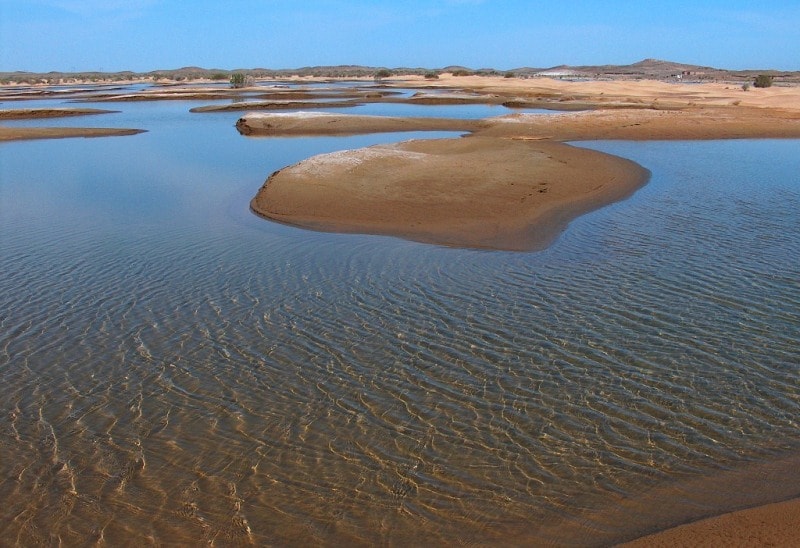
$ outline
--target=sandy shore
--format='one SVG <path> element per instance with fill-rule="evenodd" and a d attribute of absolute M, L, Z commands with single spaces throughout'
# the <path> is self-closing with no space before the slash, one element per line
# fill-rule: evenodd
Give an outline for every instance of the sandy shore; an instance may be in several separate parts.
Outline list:
<path fill-rule="evenodd" d="M 620 545 L 626 548 L 672 548 L 684 546 L 706 547 L 719 546 L 729 547 L 800 546 L 800 498 L 725 514 L 679 526 Z"/>
<path fill-rule="evenodd" d="M 571 219 L 585 212 L 628 196 L 648 180 L 649 173 L 635 163 L 609 155 L 552 142 L 476 137 L 455 139 L 418 140 L 317 156 L 281 170 L 270 177 L 250 205 L 260 215 L 277 221 L 319 230 L 396 235 L 419 241 L 454 246 L 511 250 L 539 249 L 550 243 Z"/>
<path fill-rule="evenodd" d="M 508 101 L 537 101 L 541 106 L 549 103 L 554 106 L 574 103 L 596 108 L 641 107 L 654 106 L 658 108 L 747 107 L 800 111 L 800 87 L 796 86 L 742 89 L 740 85 L 729 83 L 717 83 L 689 84 L 648 80 L 603 80 L 575 81 L 546 78 L 527 79 L 475 76 L 454 76 L 445 74 L 436 80 L 426 80 L 420 77 L 412 77 L 390 84 L 399 87 L 419 86 L 429 90 L 453 90 L 461 95 L 466 91 L 488 96 L 494 100 L 499 96 Z"/>

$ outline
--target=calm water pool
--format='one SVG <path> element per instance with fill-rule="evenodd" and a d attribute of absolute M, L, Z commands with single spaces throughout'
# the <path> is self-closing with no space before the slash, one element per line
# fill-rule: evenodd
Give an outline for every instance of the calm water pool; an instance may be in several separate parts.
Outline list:
<path fill-rule="evenodd" d="M 394 134 L 342 138 L 246 139 L 232 127 L 240 114 L 188 114 L 195 102 L 114 104 L 121 114 L 38 123 L 138 127 L 149 133 L 120 138 L 17 142 L 0 145 L 0 498 L 0 538 L 3 544 L 49 542 L 276 544 L 439 544 L 543 541 L 593 546 L 624 540 L 672 522 L 800 493 L 793 470 L 800 452 L 800 344 L 800 159 L 797 141 L 597 142 L 580 144 L 633 159 L 653 171 L 652 181 L 630 199 L 576 219 L 553 246 L 535 254 L 446 249 L 385 237 L 315 233 L 271 223 L 251 215 L 247 203 L 271 171 L 314 154 L 422 135 Z"/>

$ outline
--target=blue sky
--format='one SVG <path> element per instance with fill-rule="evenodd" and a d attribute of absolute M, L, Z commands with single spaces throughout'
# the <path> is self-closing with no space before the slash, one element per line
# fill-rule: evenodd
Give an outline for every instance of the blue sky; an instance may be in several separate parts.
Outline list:
<path fill-rule="evenodd" d="M 800 0 L 597 1 L 593 0 L 223 0 L 0 0 L 0 71 L 145 71 L 193 66 L 208 68 L 295 68 L 318 65 L 356 64 L 373 66 L 438 68 L 449 65 L 506 70 L 524 66 L 547 67 L 563 64 L 628 64 L 648 57 L 732 69 L 750 68 L 800 70 Z"/>

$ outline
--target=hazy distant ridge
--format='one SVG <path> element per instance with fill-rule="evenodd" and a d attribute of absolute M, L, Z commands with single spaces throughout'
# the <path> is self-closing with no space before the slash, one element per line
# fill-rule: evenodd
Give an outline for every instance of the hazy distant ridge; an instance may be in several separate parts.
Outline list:
<path fill-rule="evenodd" d="M 477 69 L 456 65 L 435 68 L 413 67 L 373 67 L 356 65 L 312 66 L 291 69 L 245 68 L 224 69 L 220 68 L 205 68 L 193 66 L 144 72 L 121 71 L 117 72 L 100 72 L 96 71 L 35 73 L 22 71 L 0 72 L 0 82 L 42 79 L 48 80 L 76 78 L 117 79 L 154 78 L 159 77 L 175 80 L 185 80 L 215 78 L 222 79 L 233 73 L 240 72 L 263 78 L 296 76 L 305 77 L 311 76 L 335 78 L 348 77 L 356 78 L 373 76 L 378 72 L 387 70 L 394 75 L 422 75 L 434 73 L 472 73 L 481 75 L 510 74 L 521 77 L 538 76 L 557 76 L 661 79 L 679 76 L 687 76 L 697 80 L 711 80 L 749 78 L 759 74 L 768 74 L 785 81 L 800 81 L 800 71 L 789 72 L 770 69 L 731 70 L 655 59 L 645 59 L 629 65 L 595 65 L 579 66 L 561 65 L 550 67 L 520 67 L 508 69 L 481 68 Z"/>

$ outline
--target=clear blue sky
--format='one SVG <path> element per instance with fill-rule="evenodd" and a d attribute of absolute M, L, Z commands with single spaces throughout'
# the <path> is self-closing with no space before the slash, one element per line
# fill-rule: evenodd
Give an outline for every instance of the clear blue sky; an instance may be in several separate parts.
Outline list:
<path fill-rule="evenodd" d="M 800 0 L 568 0 L 67 0 L 0 0 L 0 71 L 145 71 L 193 66 L 208 68 L 298 68 L 303 66 L 353 64 L 374 66 L 438 68 L 449 65 L 506 70 L 524 66 L 547 67 L 562 64 L 628 64 L 648 57 L 732 69 L 750 68 L 800 70 Z"/>

